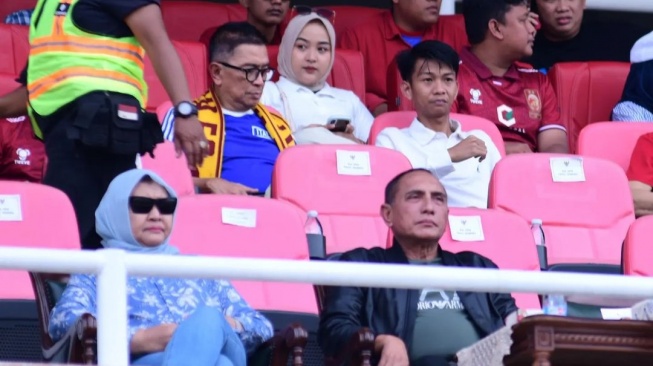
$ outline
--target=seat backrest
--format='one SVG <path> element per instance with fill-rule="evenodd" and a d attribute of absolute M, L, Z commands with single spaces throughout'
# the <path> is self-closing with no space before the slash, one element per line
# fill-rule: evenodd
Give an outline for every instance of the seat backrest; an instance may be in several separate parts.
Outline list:
<path fill-rule="evenodd" d="M 388 230 L 379 213 L 379 209 L 384 200 L 384 190 L 388 182 L 401 172 L 411 169 L 411 164 L 403 154 L 390 149 L 364 145 L 302 145 L 281 151 L 274 168 L 272 186 L 272 197 L 293 203 L 305 211 L 317 210 L 326 240 L 328 253 L 344 252 L 357 247 L 367 247 L 384 246 Z"/>
<path fill-rule="evenodd" d="M 363 59 L 362 54 L 358 51 L 342 49 L 337 49 L 333 67 L 331 72 L 328 76 L 326 81 L 332 86 L 343 89 L 353 91 L 363 102 L 365 94 L 365 79 Z M 268 46 L 268 54 L 270 61 L 270 66 L 276 70 L 278 66 L 277 60 L 279 48 L 278 46 Z M 273 80 L 278 80 L 279 75 L 276 71 Z"/>
<path fill-rule="evenodd" d="M 573 154 L 577 144 L 578 136 L 583 128 L 588 124 L 601 121 L 609 121 L 614 107 L 620 99 L 627 76 L 629 72 L 630 64 L 626 62 L 602 62 L 579 62 L 559 63 L 554 65 L 549 72 L 549 78 L 555 90 L 560 107 L 562 123 L 566 126 L 570 149 Z"/>
<path fill-rule="evenodd" d="M 611 161 L 590 157 L 538 153 L 510 155 L 497 164 L 492 175 L 489 191 L 489 207 L 515 213 L 529 222 L 534 218 L 542 219 L 548 253 L 549 264 L 570 263 L 620 264 L 621 248 L 629 226 L 634 220 L 634 210 L 630 191 L 625 173 L 621 167 Z M 582 160 L 585 181 L 553 182 L 552 167 L 557 159 L 565 166 L 572 166 L 576 159 Z M 580 172 L 576 170 L 566 175 L 580 177 Z"/>
<path fill-rule="evenodd" d="M 172 41 L 182 63 L 191 95 L 194 98 L 203 94 L 208 89 L 207 72 L 207 55 L 205 46 L 198 42 L 182 42 Z M 144 74 L 148 87 L 148 99 L 146 109 L 152 112 L 156 111 L 156 108 L 164 102 L 169 100 L 169 96 L 158 77 L 148 56 L 145 61 L 145 70 Z"/>
<path fill-rule="evenodd" d="M 80 250 L 80 241 L 75 213 L 68 197 L 62 192 L 49 186 L 33 183 L 6 181 L 0 181 L 0 246 Z M 24 271 L 0 271 L 0 299 L 33 299 L 34 296 L 28 273 Z"/>
<path fill-rule="evenodd" d="M 4 0 L 0 2 L 0 22 L 4 21 L 7 16 L 12 13 L 19 10 L 23 10 L 34 9 L 38 0 Z"/>
<path fill-rule="evenodd" d="M 624 244 L 623 253 L 623 270 L 625 275 L 653 276 L 653 247 L 651 244 L 651 239 L 653 236 L 653 216 L 644 216 L 637 219 L 630 227 Z"/>
<path fill-rule="evenodd" d="M 174 143 L 166 141 L 157 145 L 154 151 L 154 159 L 147 154 L 141 157 L 142 167 L 145 169 L 152 170 L 158 174 L 174 189 L 178 196 L 186 196 L 195 194 L 195 190 L 190 170 L 189 170 L 186 158 L 183 153 L 181 157 L 177 158 Z"/>
<path fill-rule="evenodd" d="M 637 141 L 641 135 L 648 133 L 653 132 L 653 123 L 635 123 L 613 122 L 598 122 L 585 126 L 581 131 L 578 140 L 577 154 L 584 156 L 589 156 L 606 159 L 614 162 L 619 165 L 626 171 L 630 163 L 631 156 Z"/>
<path fill-rule="evenodd" d="M 202 1 L 181 1 L 167 0 L 161 2 L 161 8 L 165 27 L 171 39 L 181 41 L 200 41 L 200 38 L 204 31 L 210 28 L 219 26 L 229 22 L 246 20 L 246 9 L 237 3 L 233 4 L 226 4 Z"/>
<path fill-rule="evenodd" d="M 403 111 L 413 111 L 415 109 L 411 100 L 405 97 L 401 91 L 402 78 L 399 71 L 395 57 L 390 62 L 387 69 L 386 76 L 387 107 L 388 112 Z"/>
<path fill-rule="evenodd" d="M 305 212 L 286 202 L 261 197 L 205 194 L 180 198 L 175 220 L 175 227 L 172 233 L 171 242 L 177 245 L 182 253 L 215 256 L 304 260 L 309 259 L 307 240 L 304 232 Z M 317 305 L 312 285 L 270 282 L 237 281 L 233 284 L 250 305 L 257 309 L 266 310 L 280 310 L 317 314 Z"/>
<path fill-rule="evenodd" d="M 441 248 L 455 253 L 465 251 L 469 251 L 477 253 L 490 259 L 501 269 L 539 271 L 539 261 L 533 237 L 528 222 L 516 215 L 508 212 L 490 209 L 450 208 L 449 216 L 466 217 L 480 217 L 481 224 L 484 240 L 480 241 L 455 241 L 452 237 L 449 225 L 440 241 Z M 531 293 L 513 294 L 520 309 L 536 309 L 540 308 L 539 298 L 537 294 Z"/>
<path fill-rule="evenodd" d="M 348 29 L 364 22 L 370 17 L 382 12 L 385 9 L 361 6 L 349 5 L 331 5 L 327 8 L 334 10 L 336 14 L 334 21 L 334 27 L 337 39 Z"/>
<path fill-rule="evenodd" d="M 0 43 L 6 51 L 2 52 L 0 55 L 0 73 L 18 76 L 26 64 L 29 53 L 29 39 L 28 35 L 29 31 L 29 27 L 25 26 L 4 24 L 0 24 Z"/>
<path fill-rule="evenodd" d="M 464 131 L 477 130 L 481 130 L 486 133 L 490 137 L 502 156 L 505 157 L 505 145 L 499 130 L 493 122 L 476 116 L 453 113 L 449 117 L 460 122 Z M 378 134 L 384 129 L 389 127 L 404 128 L 408 128 L 416 116 L 416 112 L 412 111 L 399 111 L 395 112 L 386 112 L 376 117 L 371 128 L 368 144 L 373 145 Z"/>

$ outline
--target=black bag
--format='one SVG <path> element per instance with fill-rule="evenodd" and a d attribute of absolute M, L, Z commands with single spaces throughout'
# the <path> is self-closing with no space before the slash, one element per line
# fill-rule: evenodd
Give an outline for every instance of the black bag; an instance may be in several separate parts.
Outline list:
<path fill-rule="evenodd" d="M 141 107 L 137 99 L 130 95 L 106 92 L 93 92 L 81 97 L 76 102 L 77 112 L 73 124 L 66 133 L 69 138 L 77 141 L 86 147 L 104 150 L 113 154 L 128 155 L 152 153 L 156 145 L 164 140 L 160 125 L 156 114 L 146 112 Z"/>

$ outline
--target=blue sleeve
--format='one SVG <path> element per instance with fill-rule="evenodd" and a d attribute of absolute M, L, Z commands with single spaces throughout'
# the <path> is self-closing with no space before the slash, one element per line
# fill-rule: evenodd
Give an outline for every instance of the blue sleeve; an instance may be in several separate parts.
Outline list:
<path fill-rule="evenodd" d="M 174 106 L 168 110 L 163 119 L 162 124 L 162 130 L 164 137 L 165 141 L 174 141 L 174 125 L 175 121 L 174 114 Z"/>
<path fill-rule="evenodd" d="M 75 323 L 80 316 L 85 313 L 89 313 L 96 316 L 97 309 L 95 276 L 87 275 L 72 275 L 66 288 L 61 298 L 57 303 L 50 315 L 50 321 L 48 331 L 51 337 L 55 342 L 62 338 Z"/>
<path fill-rule="evenodd" d="M 218 296 L 223 307 L 224 315 L 232 317 L 241 323 L 244 328 L 238 334 L 248 354 L 254 352 L 259 345 L 272 337 L 274 331 L 271 323 L 265 316 L 251 307 L 241 296 L 229 281 L 223 280 L 215 281 L 215 287 L 218 293 Z"/>

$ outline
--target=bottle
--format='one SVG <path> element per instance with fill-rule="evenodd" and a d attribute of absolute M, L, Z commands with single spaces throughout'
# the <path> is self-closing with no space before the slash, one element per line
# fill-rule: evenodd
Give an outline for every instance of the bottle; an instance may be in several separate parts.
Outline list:
<path fill-rule="evenodd" d="M 568 309 L 568 305 L 564 295 L 548 294 L 550 295 L 545 295 L 543 303 L 543 312 L 547 315 L 566 316 Z"/>
<path fill-rule="evenodd" d="M 545 270 L 548 268 L 547 251 L 546 245 L 545 238 L 542 226 L 542 219 L 532 219 L 531 224 L 531 229 L 536 247 L 540 265 L 540 270 Z"/>
<path fill-rule="evenodd" d="M 326 255 L 326 244 L 321 225 L 318 218 L 318 212 L 314 210 L 307 211 L 307 220 L 305 224 L 305 232 L 307 240 L 310 259 L 325 259 Z"/>

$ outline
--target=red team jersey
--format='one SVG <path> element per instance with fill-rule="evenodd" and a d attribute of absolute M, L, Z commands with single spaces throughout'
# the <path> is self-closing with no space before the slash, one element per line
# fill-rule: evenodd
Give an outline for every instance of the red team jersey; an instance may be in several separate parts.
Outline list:
<path fill-rule="evenodd" d="M 639 138 L 633 151 L 627 174 L 629 181 L 638 181 L 648 185 L 653 186 L 653 133 L 648 133 L 643 135 Z"/>
<path fill-rule="evenodd" d="M 23 116 L 15 118 L 0 119 L 0 180 L 8 180 L 38 182 L 42 181 L 45 165 L 45 149 L 42 141 L 35 137 L 28 117 Z"/>
<path fill-rule="evenodd" d="M 478 116 L 490 120 L 496 124 L 501 132 L 504 141 L 522 142 L 528 144 L 533 151 L 537 151 L 537 134 L 543 130 L 555 128 L 565 130 L 560 121 L 560 114 L 555 92 L 545 75 L 532 68 L 521 68 L 517 65 L 513 65 L 503 77 L 493 76 L 490 70 L 466 47 L 460 53 L 461 62 L 458 76 L 459 90 L 457 98 L 452 107 L 452 112 Z"/>

